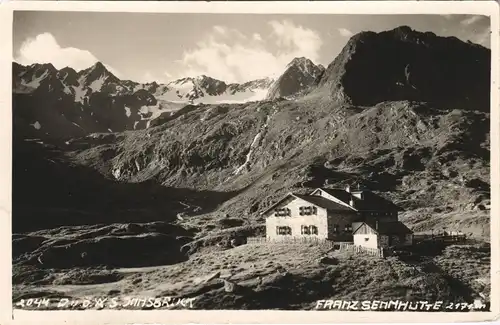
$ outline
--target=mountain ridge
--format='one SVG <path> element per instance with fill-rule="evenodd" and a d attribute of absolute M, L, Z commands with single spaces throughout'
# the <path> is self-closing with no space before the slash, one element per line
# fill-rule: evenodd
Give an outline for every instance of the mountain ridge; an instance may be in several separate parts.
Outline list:
<path fill-rule="evenodd" d="M 355 105 L 368 106 L 384 101 L 395 100 L 415 100 L 433 102 L 439 105 L 444 103 L 460 105 L 470 101 L 480 105 L 483 111 L 489 110 L 490 93 L 490 50 L 477 44 L 462 41 L 455 37 L 442 37 L 430 32 L 418 32 L 407 26 L 401 26 L 394 29 L 378 33 L 372 32 L 362 32 L 351 37 L 340 53 L 327 68 L 318 85 L 318 90 L 327 92 L 332 99 Z M 384 53 L 378 57 L 373 53 Z M 352 65 L 353 60 L 356 64 Z"/>
<path fill-rule="evenodd" d="M 95 132 L 115 132 L 148 128 L 151 121 L 162 115 L 169 115 L 189 104 L 199 104 L 203 101 L 214 102 L 242 102 L 261 99 L 272 81 L 268 78 L 253 80 L 241 84 L 224 82 L 207 76 L 181 78 L 165 84 L 154 82 L 141 84 L 130 80 L 120 80 L 99 61 L 88 68 L 77 71 L 69 67 L 58 70 L 51 64 L 33 64 L 25 67 L 13 61 L 12 67 L 13 77 L 14 117 L 26 136 L 39 137 L 64 138 L 83 135 Z M 29 127 L 37 124 L 37 128 Z M 44 109 L 38 109 L 41 104 Z M 18 109 L 19 104 L 24 106 Z"/>
<path fill-rule="evenodd" d="M 489 50 L 479 45 L 452 37 L 441 37 L 429 32 L 417 32 L 406 26 L 401 26 L 394 29 L 377 33 L 373 32 L 361 32 L 351 37 L 337 57 L 325 68 L 304 57 L 297 57 L 290 61 L 282 75 L 275 80 L 268 78 L 254 80 L 243 83 L 229 83 L 204 75 L 182 78 L 163 84 L 156 81 L 142 84 L 129 80 L 121 80 L 108 70 L 103 63 L 97 62 L 89 68 L 78 71 L 68 67 L 58 70 L 51 64 L 35 64 L 23 66 L 13 62 L 13 87 L 14 97 L 21 97 L 19 103 L 44 106 L 50 118 L 43 116 L 44 112 L 32 107 L 31 117 L 28 108 L 23 108 L 22 119 L 18 119 L 18 125 L 25 124 L 23 128 L 30 136 L 55 137 L 80 136 L 95 132 L 117 132 L 148 128 L 152 121 L 160 117 L 167 118 L 187 105 L 237 103 L 286 99 L 293 100 L 316 94 L 328 96 L 334 101 L 357 106 L 371 106 L 383 101 L 415 100 L 466 107 L 471 103 L 478 105 L 485 111 L 489 109 Z M 49 119 L 61 121 L 57 124 L 61 132 L 44 130 L 53 123 Z M 147 100 L 137 99 L 138 89 L 149 93 Z M 105 104 L 109 112 L 92 106 Z M 469 57 L 453 55 L 462 51 Z M 68 112 L 62 112 L 62 106 L 67 107 Z M 36 124 L 41 128 L 28 127 Z M 377 58 L 376 53 L 385 53 Z M 466 78 L 460 78 L 459 74 L 464 74 Z M 473 80 L 483 80 L 479 84 Z M 102 94 L 108 97 L 105 101 Z"/>
<path fill-rule="evenodd" d="M 12 64 L 13 68 L 13 80 L 27 83 L 22 77 L 33 71 L 35 75 L 30 77 L 38 82 L 42 81 L 48 76 L 54 73 L 58 74 L 58 79 L 62 81 L 70 80 L 71 85 L 81 84 L 84 87 L 88 87 L 93 83 L 102 78 L 106 80 L 109 78 L 107 82 L 120 84 L 127 93 L 140 89 L 145 89 L 154 93 L 158 87 L 171 87 L 174 85 L 181 85 L 187 82 L 197 81 L 207 85 L 208 95 L 216 95 L 223 91 L 212 90 L 208 88 L 222 84 L 224 89 L 229 88 L 233 93 L 243 88 L 248 88 L 255 84 L 259 87 L 263 88 L 273 81 L 271 77 L 266 77 L 239 83 L 232 82 L 230 83 L 205 75 L 201 75 L 192 77 L 184 77 L 169 81 L 165 83 L 159 83 L 156 81 L 141 83 L 126 79 L 120 79 L 107 69 L 103 63 L 99 61 L 93 65 L 85 69 L 78 71 L 70 67 L 65 67 L 58 70 L 50 63 L 36 63 L 29 65 L 22 65 L 14 61 Z M 14 93 L 18 91 L 15 86 L 13 88 Z"/>

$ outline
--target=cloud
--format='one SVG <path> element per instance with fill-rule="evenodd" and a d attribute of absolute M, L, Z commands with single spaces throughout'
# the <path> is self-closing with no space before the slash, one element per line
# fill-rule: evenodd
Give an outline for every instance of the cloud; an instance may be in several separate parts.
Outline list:
<path fill-rule="evenodd" d="M 289 62 L 296 57 L 306 57 L 314 61 L 319 58 L 319 50 L 322 45 L 322 40 L 316 31 L 296 25 L 289 21 L 272 21 L 267 25 L 270 29 L 269 35 L 265 40 L 260 34 L 256 33 L 248 36 L 235 29 L 219 26 L 214 27 L 212 31 L 206 35 L 202 41 L 198 42 L 195 48 L 184 52 L 182 59 L 178 61 L 182 70 L 177 77 L 192 76 L 204 74 L 228 82 L 242 82 L 281 74 Z M 275 45 L 273 49 L 267 45 Z"/>
<path fill-rule="evenodd" d="M 465 19 L 464 19 L 459 23 L 465 26 L 468 26 L 476 23 L 480 21 L 486 17 L 476 15 Z"/>
<path fill-rule="evenodd" d="M 316 31 L 299 26 L 294 25 L 292 22 L 285 20 L 281 22 L 275 21 L 268 22 L 273 30 L 273 34 L 277 39 L 277 43 L 283 48 L 291 52 L 301 53 L 301 56 L 305 56 L 312 60 L 316 60 L 319 55 L 319 50 L 323 43 L 319 35 Z"/>
<path fill-rule="evenodd" d="M 354 35 L 355 34 L 351 31 L 345 28 L 338 28 L 338 32 L 339 32 L 341 36 L 346 37 L 350 37 Z"/>
<path fill-rule="evenodd" d="M 471 41 L 475 43 L 479 44 L 486 47 L 490 47 L 491 35 L 490 29 L 488 28 L 487 28 L 481 32 L 477 33 L 471 37 Z"/>
<path fill-rule="evenodd" d="M 486 47 L 490 47 L 491 36 L 491 32 L 490 19 L 488 16 L 474 15 L 475 16 L 470 15 L 466 16 L 461 16 L 458 21 L 460 25 L 461 29 L 462 37 L 464 39 L 468 39 L 475 43 L 482 45 Z"/>
<path fill-rule="evenodd" d="M 142 77 L 137 80 L 135 80 L 136 82 L 145 83 L 149 83 L 155 81 L 157 81 L 158 83 L 157 78 L 156 78 L 152 75 L 150 71 L 147 71 Z"/>
<path fill-rule="evenodd" d="M 33 38 L 26 39 L 22 44 L 14 60 L 19 63 L 25 65 L 36 63 L 52 63 L 57 69 L 61 69 L 65 67 L 70 67 L 78 71 L 89 67 L 99 61 L 92 53 L 86 50 L 70 47 L 66 47 L 64 48 L 59 45 L 53 35 L 49 33 L 42 33 Z M 119 77 L 120 73 L 115 69 L 108 65 L 104 64 L 109 71 Z"/>
<path fill-rule="evenodd" d="M 173 75 L 166 71 L 162 73 L 164 74 L 163 75 L 169 79 L 170 79 L 174 76 Z"/>
<path fill-rule="evenodd" d="M 165 84 L 172 80 L 172 76 L 171 74 L 167 72 L 159 73 L 152 73 L 151 71 L 147 71 L 140 77 L 133 80 L 140 83 L 149 83 L 156 82 L 161 84 Z"/>
<path fill-rule="evenodd" d="M 214 28 L 213 26 L 214 30 L 220 34 L 225 35 L 227 30 L 225 27 L 221 26 L 214 26 Z"/>

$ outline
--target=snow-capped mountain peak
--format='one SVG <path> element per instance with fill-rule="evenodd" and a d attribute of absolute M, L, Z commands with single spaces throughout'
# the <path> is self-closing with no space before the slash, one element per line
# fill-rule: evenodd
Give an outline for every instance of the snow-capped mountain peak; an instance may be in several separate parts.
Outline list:
<path fill-rule="evenodd" d="M 263 99 L 273 79 L 268 78 L 255 80 L 243 83 L 233 83 L 229 84 L 223 81 L 204 75 L 200 75 L 195 77 L 187 77 L 178 79 L 170 82 L 164 87 L 160 87 L 155 96 L 159 99 L 171 102 L 188 102 L 193 104 L 200 103 L 208 104 L 215 103 L 231 103 L 251 101 L 255 101 Z"/>
<path fill-rule="evenodd" d="M 92 73 L 93 74 L 98 75 L 102 75 L 111 74 L 107 69 L 102 62 L 96 62 L 94 65 L 84 70 L 84 71 L 88 71 L 88 74 Z"/>
<path fill-rule="evenodd" d="M 298 57 L 300 58 L 295 58 L 287 65 L 287 69 L 294 68 L 298 69 L 302 74 L 308 74 L 314 77 L 314 78 L 325 69 L 322 65 L 316 65 L 310 60 L 304 57 Z"/>
<path fill-rule="evenodd" d="M 316 65 L 310 60 L 304 57 L 296 57 L 287 66 L 285 71 L 276 81 L 271 87 L 267 95 L 268 100 L 281 97 L 292 97 L 306 90 L 310 87 L 318 83 L 319 79 L 326 69 L 321 65 Z"/>
<path fill-rule="evenodd" d="M 286 66 L 289 67 L 293 65 L 297 65 L 297 66 L 301 65 L 312 64 L 312 61 L 304 57 L 296 57 Z"/>
<path fill-rule="evenodd" d="M 97 62 L 91 67 L 87 69 L 80 71 L 78 81 L 81 86 L 91 88 L 92 92 L 96 92 L 101 91 L 102 87 L 106 84 L 113 83 L 117 84 L 121 81 L 109 71 L 101 62 Z"/>
<path fill-rule="evenodd" d="M 78 71 L 68 67 L 58 70 L 51 64 L 34 64 L 27 67 L 13 63 L 13 92 L 24 98 L 22 94 L 30 94 L 34 105 L 41 101 L 47 112 L 33 109 L 34 116 L 29 125 L 39 122 L 43 126 L 39 129 L 28 127 L 30 131 L 43 132 L 54 120 L 61 124 L 60 128 L 72 134 L 80 134 L 80 132 L 113 132 L 148 128 L 153 120 L 164 114 L 170 114 L 190 104 L 206 104 L 239 103 L 264 100 L 275 79 L 268 77 L 241 83 L 228 83 L 204 74 L 182 78 L 166 83 L 151 82 L 140 83 L 129 80 L 120 80 L 101 61 L 85 69 Z"/>

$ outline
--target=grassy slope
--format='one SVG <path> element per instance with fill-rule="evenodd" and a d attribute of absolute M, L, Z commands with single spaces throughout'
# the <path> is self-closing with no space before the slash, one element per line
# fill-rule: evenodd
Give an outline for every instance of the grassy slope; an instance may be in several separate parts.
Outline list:
<path fill-rule="evenodd" d="M 23 297 L 37 295 L 50 295 L 54 297 L 115 296 L 179 297 L 194 298 L 194 308 L 207 309 L 313 309 L 317 299 L 373 300 L 399 299 L 413 301 L 421 300 L 434 301 L 440 300 L 457 302 L 468 301 L 478 292 L 485 292 L 483 287 L 467 285 L 477 280 L 488 278 L 488 252 L 471 246 L 459 256 L 454 256 L 458 247 L 449 247 L 435 257 L 427 257 L 424 262 L 406 263 L 394 258 L 380 259 L 373 257 L 334 252 L 329 253 L 323 248 L 316 246 L 297 246 L 292 249 L 287 245 L 266 246 L 256 245 L 245 245 L 227 250 L 214 250 L 193 255 L 188 261 L 168 266 L 131 269 L 102 270 L 76 269 L 68 272 L 63 270 L 51 270 L 39 278 L 37 286 L 14 285 L 14 302 Z M 239 288 L 234 292 L 225 292 L 223 281 L 209 279 L 218 272 L 222 277 L 238 284 Z M 464 277 L 455 271 L 467 267 L 469 280 L 465 285 L 457 286 L 457 281 Z M 333 262 L 329 264 L 319 264 L 319 259 L 327 254 Z"/>

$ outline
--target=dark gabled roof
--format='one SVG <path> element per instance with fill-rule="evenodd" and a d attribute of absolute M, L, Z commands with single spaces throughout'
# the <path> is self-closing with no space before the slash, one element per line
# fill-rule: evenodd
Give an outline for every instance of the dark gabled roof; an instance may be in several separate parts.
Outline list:
<path fill-rule="evenodd" d="M 354 211 L 350 208 L 342 205 L 322 197 L 316 196 L 306 195 L 302 195 L 294 193 L 289 193 L 281 199 L 270 207 L 260 214 L 265 214 L 274 209 L 288 198 L 293 197 L 301 199 L 313 204 L 331 211 Z"/>
<path fill-rule="evenodd" d="M 308 202 L 331 211 L 353 211 L 352 209 L 346 206 L 337 203 L 322 197 L 309 195 L 303 195 L 295 194 L 293 195 Z"/>
<path fill-rule="evenodd" d="M 370 191 L 360 191 L 352 190 L 350 193 L 343 189 L 329 188 L 320 188 L 320 189 L 342 201 L 343 202 L 348 205 L 351 198 L 353 198 L 354 204 L 354 208 L 359 211 L 392 211 L 396 210 L 400 211 L 402 209 L 390 201 Z M 363 192 L 363 198 L 362 200 L 352 195 L 352 194 L 358 192 Z"/>
<path fill-rule="evenodd" d="M 351 195 L 350 193 L 343 189 L 333 188 L 318 188 L 335 197 L 343 202 L 347 204 L 349 204 L 349 202 Z"/>
<path fill-rule="evenodd" d="M 352 224 L 352 228 L 353 234 L 357 232 L 356 231 L 366 222 L 353 222 Z"/>
<path fill-rule="evenodd" d="M 392 221 L 380 222 L 379 220 L 378 224 L 375 222 L 361 222 L 353 223 L 353 234 L 364 224 L 365 224 L 374 230 L 377 234 L 388 234 L 386 235 L 395 234 L 409 234 L 413 233 L 405 224 L 400 221 Z"/>
<path fill-rule="evenodd" d="M 379 222 L 378 229 L 377 231 L 381 234 L 409 234 L 413 233 L 405 224 L 400 221 L 393 221 L 391 222 Z"/>
<path fill-rule="evenodd" d="M 290 197 L 293 196 L 293 193 L 289 193 L 279 200 L 279 201 L 272 205 L 267 209 L 262 212 L 261 211 L 261 215 L 265 214 L 272 210 L 277 206 L 279 205 L 284 201 Z"/>

